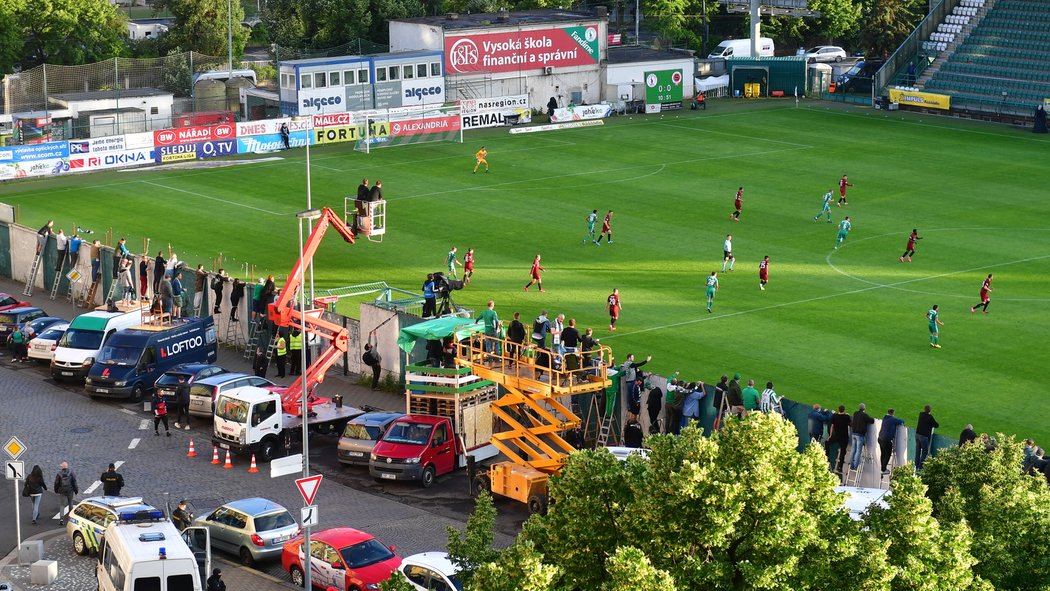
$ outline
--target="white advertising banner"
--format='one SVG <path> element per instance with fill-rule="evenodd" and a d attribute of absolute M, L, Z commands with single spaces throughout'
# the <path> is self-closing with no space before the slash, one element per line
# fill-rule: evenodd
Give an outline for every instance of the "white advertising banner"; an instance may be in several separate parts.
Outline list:
<path fill-rule="evenodd" d="M 73 140 L 69 142 L 70 155 L 73 156 L 83 154 L 93 154 L 109 152 L 119 152 L 125 150 L 125 137 L 122 135 L 104 137 L 81 140 Z"/>
<path fill-rule="evenodd" d="M 401 84 L 402 96 L 401 106 L 408 106 L 428 104 L 435 104 L 440 105 L 444 103 L 445 99 L 445 85 L 444 78 L 425 78 L 417 79 L 403 80 Z"/>
<path fill-rule="evenodd" d="M 592 105 L 571 106 L 567 108 L 560 108 L 555 110 L 551 120 L 553 122 L 562 122 L 604 118 L 610 116 L 612 112 L 612 106 L 607 104 L 596 104 Z"/>
<path fill-rule="evenodd" d="M 70 170 L 77 172 L 134 166 L 154 163 L 155 156 L 152 147 L 134 150 L 128 150 L 117 152 L 110 152 L 106 151 L 96 154 L 71 154 L 70 161 Z"/>
<path fill-rule="evenodd" d="M 462 100 L 459 103 L 463 114 L 475 113 L 486 111 L 515 111 L 519 109 L 528 109 L 528 94 L 489 98 Z"/>
<path fill-rule="evenodd" d="M 332 113 L 341 113 L 346 111 L 345 90 L 343 86 L 315 89 L 303 89 L 298 92 L 299 108 L 299 113 L 303 115 L 312 115 Z"/>
<path fill-rule="evenodd" d="M 155 135 L 153 132 L 144 132 L 140 133 L 125 134 L 124 139 L 125 150 L 131 150 L 147 148 L 153 148 Z"/>

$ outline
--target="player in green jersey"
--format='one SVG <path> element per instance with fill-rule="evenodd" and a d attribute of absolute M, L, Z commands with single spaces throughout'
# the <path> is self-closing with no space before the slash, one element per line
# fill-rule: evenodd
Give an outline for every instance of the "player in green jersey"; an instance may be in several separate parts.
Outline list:
<path fill-rule="evenodd" d="M 453 278 L 458 279 L 456 268 L 456 265 L 462 265 L 457 259 L 458 247 L 453 247 L 448 253 L 446 263 L 448 270 L 448 274 Z"/>
<path fill-rule="evenodd" d="M 833 194 L 832 190 L 828 190 L 823 197 L 822 210 L 814 217 L 814 221 L 818 221 L 821 216 L 826 214 L 827 219 L 827 223 L 832 223 L 830 209 L 830 205 L 834 200 Z"/>
<path fill-rule="evenodd" d="M 943 326 L 943 323 L 939 319 L 938 305 L 935 304 L 926 314 L 928 321 L 930 337 L 930 346 L 934 348 L 941 348 L 939 341 L 939 326 Z"/>
<path fill-rule="evenodd" d="M 597 210 L 595 208 L 586 218 L 588 226 L 587 234 L 581 243 L 585 244 L 589 241 L 593 242 L 597 244 L 595 229 L 595 225 L 598 218 Z"/>
<path fill-rule="evenodd" d="M 846 216 L 844 220 L 840 222 L 837 237 L 836 243 L 834 248 L 838 249 L 839 245 L 845 240 L 851 228 L 850 216 Z"/>
<path fill-rule="evenodd" d="M 717 272 L 713 270 L 706 281 L 707 313 L 712 313 L 713 300 L 718 289 L 718 281 L 716 276 Z"/>

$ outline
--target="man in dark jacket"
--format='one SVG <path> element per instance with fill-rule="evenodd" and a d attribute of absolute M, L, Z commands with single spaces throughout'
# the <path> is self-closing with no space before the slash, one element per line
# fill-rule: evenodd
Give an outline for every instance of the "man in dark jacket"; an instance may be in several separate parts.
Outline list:
<path fill-rule="evenodd" d="M 65 502 L 67 509 L 66 514 L 60 520 L 60 524 L 64 525 L 66 517 L 73 512 L 73 502 L 76 495 L 80 493 L 75 473 L 69 467 L 68 463 L 64 461 L 60 465 L 60 469 L 56 476 L 53 489 Z"/>
<path fill-rule="evenodd" d="M 863 449 L 865 445 L 868 426 L 874 423 L 874 419 L 867 414 L 865 403 L 860 403 L 857 411 L 853 414 L 851 422 L 851 429 L 852 435 L 851 439 L 852 449 L 850 461 L 850 468 L 854 470 L 858 469 L 862 457 Z"/>
<path fill-rule="evenodd" d="M 233 281 L 230 295 L 231 313 L 231 322 L 237 322 L 239 321 L 237 317 L 240 303 L 245 291 L 245 282 L 236 277 Z"/>
<path fill-rule="evenodd" d="M 171 517 L 174 524 L 180 532 L 186 528 L 191 526 L 193 519 L 193 514 L 187 509 L 188 501 L 186 500 L 180 500 L 176 509 L 172 511 Z"/>
<path fill-rule="evenodd" d="M 226 591 L 226 586 L 224 582 L 221 578 L 221 569 L 215 568 L 212 575 L 207 580 L 207 584 L 206 591 Z"/>
<path fill-rule="evenodd" d="M 904 421 L 895 416 L 895 409 L 890 408 L 882 420 L 882 424 L 878 436 L 878 441 L 880 449 L 881 469 L 883 474 L 888 474 L 888 463 L 892 455 L 898 427 L 904 425 Z"/>
<path fill-rule="evenodd" d="M 959 445 L 961 446 L 976 440 L 977 439 L 977 435 L 973 428 L 973 424 L 967 424 L 963 431 L 961 433 L 959 439 Z"/>
<path fill-rule="evenodd" d="M 185 375 L 180 374 L 178 378 L 178 383 L 175 388 L 176 420 L 174 424 L 176 429 L 180 428 L 180 423 L 184 430 L 190 430 L 189 421 L 190 386 L 186 379 Z"/>
<path fill-rule="evenodd" d="M 742 390 L 740 384 L 741 374 L 735 373 L 733 378 L 728 385 L 728 391 L 726 392 L 727 404 L 730 414 L 734 416 L 742 416 L 744 409 Z"/>
<path fill-rule="evenodd" d="M 372 370 L 372 379 L 371 390 L 379 390 L 379 385 L 381 370 L 381 357 L 378 351 L 369 343 L 365 343 L 364 350 L 362 357 L 362 362 Z"/>
<path fill-rule="evenodd" d="M 625 447 L 637 448 L 641 448 L 643 443 L 643 431 L 641 425 L 636 418 L 629 418 L 624 428 L 624 443 Z"/>
<path fill-rule="evenodd" d="M 846 409 L 844 405 L 840 405 L 837 411 L 831 418 L 831 425 L 827 441 L 830 444 L 838 444 L 837 463 L 831 462 L 835 466 L 835 471 L 841 474 L 850 437 L 850 429 L 851 419 L 850 415 L 846 413 Z"/>
<path fill-rule="evenodd" d="M 824 409 L 818 404 L 814 404 L 812 409 L 808 415 L 808 423 L 809 435 L 812 442 L 823 442 L 825 426 L 830 422 L 833 415 L 832 411 L 828 409 Z"/>
<path fill-rule="evenodd" d="M 253 361 L 253 371 L 256 376 L 265 378 L 268 367 L 268 361 L 262 348 L 257 348 Z M 295 374 L 293 369 L 293 376 Z"/>
<path fill-rule="evenodd" d="M 124 485 L 124 480 L 121 474 L 116 471 L 116 467 L 114 463 L 110 463 L 107 471 L 101 475 L 100 480 L 103 486 L 103 492 L 105 496 L 120 496 L 120 492 Z"/>
<path fill-rule="evenodd" d="M 507 338 L 512 344 L 508 346 L 508 354 L 512 359 L 516 359 L 520 356 L 526 335 L 524 324 L 520 320 L 520 312 L 514 312 L 512 320 L 507 329 Z"/>
<path fill-rule="evenodd" d="M 650 391 L 646 403 L 650 424 L 649 434 L 658 434 L 660 430 L 658 419 L 663 403 L 663 393 L 660 388 L 653 387 Z"/>
<path fill-rule="evenodd" d="M 930 405 L 925 405 L 923 410 L 919 415 L 915 431 L 916 439 L 916 453 L 915 466 L 916 470 L 921 470 L 924 463 L 929 454 L 933 430 L 939 427 L 939 425 L 932 415 Z"/>

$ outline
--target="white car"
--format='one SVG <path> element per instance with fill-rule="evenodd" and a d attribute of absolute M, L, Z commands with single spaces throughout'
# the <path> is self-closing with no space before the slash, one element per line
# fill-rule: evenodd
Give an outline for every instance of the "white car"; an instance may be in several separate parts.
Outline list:
<path fill-rule="evenodd" d="M 28 358 L 39 360 L 50 362 L 53 357 L 57 342 L 62 336 L 69 326 L 69 322 L 59 322 L 49 326 L 40 334 L 28 342 Z"/>
<path fill-rule="evenodd" d="M 461 591 L 463 587 L 457 576 L 458 570 L 445 552 L 426 552 L 407 557 L 402 560 L 399 569 L 414 588 L 423 591 Z"/>
<path fill-rule="evenodd" d="M 847 53 L 843 48 L 835 46 L 817 46 L 807 51 L 805 57 L 809 60 L 815 62 L 839 62 L 847 57 Z"/>

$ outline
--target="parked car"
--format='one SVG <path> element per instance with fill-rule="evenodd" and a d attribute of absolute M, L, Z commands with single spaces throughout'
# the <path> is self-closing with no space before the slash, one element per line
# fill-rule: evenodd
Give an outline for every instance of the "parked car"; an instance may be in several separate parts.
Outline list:
<path fill-rule="evenodd" d="M 60 317 L 44 316 L 31 321 L 30 326 L 34 334 L 39 334 L 44 330 L 52 325 L 59 323 L 68 323 L 68 321 Z"/>
<path fill-rule="evenodd" d="M 404 413 L 396 412 L 368 412 L 348 422 L 339 440 L 338 447 L 338 460 L 344 464 L 368 465 L 371 453 L 376 443 L 386 431 L 389 425 L 396 419 L 404 415 Z"/>
<path fill-rule="evenodd" d="M 313 532 L 311 538 L 311 566 L 313 586 L 325 589 L 331 588 L 362 591 L 376 589 L 400 566 L 402 559 L 395 554 L 395 548 L 386 546 L 370 534 L 350 527 L 339 527 Z M 282 566 L 289 574 L 294 586 L 303 588 L 305 582 L 303 567 L 303 537 L 298 537 L 285 545 L 282 554 Z"/>
<path fill-rule="evenodd" d="M 0 312 L 5 311 L 9 309 L 23 307 L 28 307 L 32 306 L 32 303 L 28 301 L 22 301 L 6 293 L 0 293 Z"/>
<path fill-rule="evenodd" d="M 867 59 L 857 62 L 844 74 L 840 77 L 836 93 L 855 94 L 864 94 L 869 95 L 872 91 L 874 76 L 885 63 L 885 60 L 879 59 Z"/>
<path fill-rule="evenodd" d="M 69 322 L 59 322 L 50 325 L 31 340 L 28 345 L 28 357 L 35 360 L 50 361 L 52 358 L 58 341 L 69 326 Z"/>
<path fill-rule="evenodd" d="M 163 373 L 154 384 L 155 391 L 169 404 L 174 402 L 175 396 L 175 389 L 178 384 L 179 377 L 184 377 L 187 383 L 192 385 L 197 380 L 229 372 L 224 368 L 218 365 L 194 363 L 184 363 L 176 366 Z"/>
<path fill-rule="evenodd" d="M 280 557 L 285 543 L 299 535 L 300 529 L 295 519 L 286 508 L 277 503 L 264 498 L 247 498 L 225 504 L 196 518 L 193 525 L 208 527 L 210 535 L 212 547 L 236 554 L 244 566 L 251 566 L 259 561 L 276 559 Z"/>
<path fill-rule="evenodd" d="M 839 62 L 848 57 L 847 53 L 843 48 L 836 46 L 818 46 L 806 51 L 805 57 L 812 62 Z"/>
<path fill-rule="evenodd" d="M 15 329 L 21 326 L 27 321 L 31 322 L 47 316 L 46 312 L 41 309 L 33 307 L 17 307 L 8 309 L 0 313 L 0 343 L 6 346 L 8 338 Z"/>
<path fill-rule="evenodd" d="M 458 578 L 458 570 L 445 552 L 425 552 L 404 558 L 399 569 L 414 588 L 424 591 L 460 591 L 464 588 Z"/>
<path fill-rule="evenodd" d="M 137 514 L 142 512 L 162 514 L 153 507 L 144 503 L 142 497 L 122 497 L 101 496 L 86 498 L 75 506 L 66 523 L 66 531 L 72 542 L 73 549 L 77 554 L 85 555 L 98 550 L 103 535 L 109 524 L 118 519 L 121 514 Z"/>
<path fill-rule="evenodd" d="M 199 379 L 191 385 L 190 396 L 190 414 L 197 416 L 212 416 L 214 403 L 222 392 L 245 386 L 276 387 L 274 383 L 269 380 L 257 376 L 240 373 L 225 373 Z"/>

